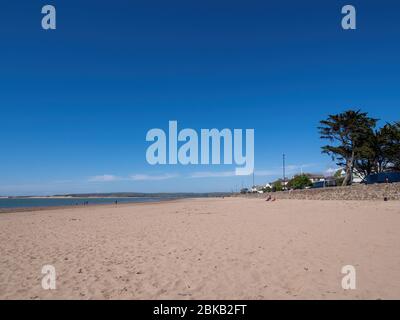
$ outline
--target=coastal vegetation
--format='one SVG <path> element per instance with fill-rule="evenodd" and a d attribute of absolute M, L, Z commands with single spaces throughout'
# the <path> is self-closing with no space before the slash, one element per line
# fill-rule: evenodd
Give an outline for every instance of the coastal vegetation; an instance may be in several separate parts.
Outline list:
<path fill-rule="evenodd" d="M 327 139 L 331 144 L 322 147 L 322 152 L 330 155 L 337 165 L 344 168 L 345 174 L 342 184 L 343 186 L 352 184 L 353 173 L 362 178 L 372 174 L 400 170 L 400 122 L 386 123 L 383 127 L 376 129 L 378 120 L 369 116 L 367 112 L 361 112 L 361 110 L 349 110 L 342 113 L 334 115 L 329 115 L 327 119 L 320 121 L 321 126 L 318 128 L 322 139 Z"/>
<path fill-rule="evenodd" d="M 198 193 L 191 193 L 187 192 L 187 193 L 182 192 L 178 193 L 149 193 L 127 192 L 118 192 L 116 193 L 93 193 L 77 194 L 55 195 L 52 197 L 58 197 L 63 196 L 61 197 L 82 198 L 126 198 L 137 197 L 144 198 L 148 197 L 155 198 L 186 198 L 207 197 L 221 197 L 231 195 L 227 192 L 220 192 Z"/>
<path fill-rule="evenodd" d="M 295 176 L 288 182 L 287 187 L 290 189 L 302 189 L 313 186 L 312 182 L 309 177 L 305 174 L 300 174 L 302 175 L 297 175 Z"/>

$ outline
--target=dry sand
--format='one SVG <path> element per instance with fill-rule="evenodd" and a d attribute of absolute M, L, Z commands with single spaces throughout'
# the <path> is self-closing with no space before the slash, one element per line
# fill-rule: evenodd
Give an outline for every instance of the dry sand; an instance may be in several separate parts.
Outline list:
<path fill-rule="evenodd" d="M 281 200 L 271 203 L 260 199 L 227 198 L 223 199 L 193 199 L 155 204 L 134 204 L 117 207 L 105 206 L 0 214 L 0 299 L 396 299 L 400 299 L 400 202 L 381 202 Z M 55 265 L 57 275 L 57 289 L 45 291 L 41 286 L 41 267 L 47 264 Z M 352 264 L 357 270 L 356 290 L 344 291 L 341 286 L 341 267 Z"/>

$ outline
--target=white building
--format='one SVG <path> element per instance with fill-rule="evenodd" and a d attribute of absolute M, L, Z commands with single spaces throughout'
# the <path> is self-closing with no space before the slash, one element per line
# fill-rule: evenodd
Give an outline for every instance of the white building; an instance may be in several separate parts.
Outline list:
<path fill-rule="evenodd" d="M 263 194 L 265 189 L 271 188 L 272 190 L 272 185 L 269 183 L 268 183 L 264 185 L 260 185 L 254 186 L 252 187 L 251 190 L 252 193 L 258 193 Z"/>

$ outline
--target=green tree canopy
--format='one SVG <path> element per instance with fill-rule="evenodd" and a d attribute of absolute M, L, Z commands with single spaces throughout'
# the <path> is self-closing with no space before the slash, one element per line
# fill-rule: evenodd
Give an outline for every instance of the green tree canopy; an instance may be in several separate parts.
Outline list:
<path fill-rule="evenodd" d="M 370 118 L 367 113 L 350 110 L 337 115 L 330 115 L 327 120 L 321 121 L 322 126 L 318 128 L 322 138 L 330 141 L 333 145 L 327 145 L 322 147 L 322 152 L 331 155 L 338 165 L 345 168 L 346 174 L 342 184 L 346 185 L 351 183 L 351 178 L 354 173 L 361 177 L 365 177 L 371 174 L 389 171 L 400 171 L 400 122 L 388 123 L 381 128 L 375 130 L 377 119 Z M 337 181 L 341 180 L 336 175 Z"/>
<path fill-rule="evenodd" d="M 400 170 L 400 126 L 398 122 L 392 124 L 388 123 L 381 128 L 369 134 L 364 141 L 357 158 L 355 161 L 355 172 L 360 176 L 364 177 L 370 174 L 396 170 Z"/>
<path fill-rule="evenodd" d="M 283 189 L 283 185 L 281 180 L 277 180 L 279 181 L 274 182 L 272 187 L 272 191 L 274 192 L 278 191 L 282 191 Z"/>
<path fill-rule="evenodd" d="M 322 146 L 322 152 L 330 155 L 337 165 L 345 167 L 346 175 L 343 181 L 343 185 L 351 184 L 355 161 L 359 156 L 365 146 L 366 139 L 372 135 L 378 119 L 370 118 L 367 113 L 359 111 L 349 110 L 336 115 L 329 115 L 328 119 L 320 121 L 321 126 L 318 128 L 322 139 L 327 139 L 333 144 L 329 145 Z"/>
<path fill-rule="evenodd" d="M 293 177 L 288 183 L 288 187 L 294 189 L 303 189 L 307 187 L 311 187 L 312 185 L 312 183 L 308 176 L 303 174 L 304 175 L 298 175 Z"/>

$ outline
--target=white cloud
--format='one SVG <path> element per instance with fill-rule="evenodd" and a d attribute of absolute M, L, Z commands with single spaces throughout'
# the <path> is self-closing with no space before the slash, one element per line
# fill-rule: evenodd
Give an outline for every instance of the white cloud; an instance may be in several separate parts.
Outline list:
<path fill-rule="evenodd" d="M 227 177 L 231 177 L 236 176 L 235 171 L 219 171 L 214 172 L 207 171 L 203 172 L 195 172 L 193 173 L 188 177 L 193 178 L 210 178 Z M 282 167 L 278 167 L 270 170 L 255 170 L 255 176 L 272 176 L 281 175 L 282 173 Z M 309 168 L 315 166 L 314 164 L 304 164 L 300 165 L 290 165 L 286 166 L 286 173 L 291 174 L 301 170 L 302 169 Z"/>
<path fill-rule="evenodd" d="M 178 175 L 174 174 L 153 175 L 142 174 L 134 174 L 129 177 L 129 180 L 136 181 L 157 181 L 170 179 L 178 177 Z"/>
<path fill-rule="evenodd" d="M 278 175 L 282 173 L 282 169 L 277 169 L 275 170 L 258 170 L 260 171 L 255 170 L 255 176 L 269 176 Z"/>
<path fill-rule="evenodd" d="M 196 172 L 192 173 L 189 177 L 192 178 L 209 178 L 228 177 L 232 177 L 236 176 L 236 175 L 235 171 L 223 171 L 217 172 L 219 171 L 213 172 L 208 172 Z M 255 170 L 255 175 L 258 176 L 268 176 L 280 174 L 282 171 L 282 169 L 278 169 L 274 170 Z"/>
<path fill-rule="evenodd" d="M 236 171 L 223 171 L 221 172 L 195 172 L 193 173 L 188 177 L 193 178 L 207 178 L 224 177 L 231 177 L 236 175 L 235 172 Z"/>
<path fill-rule="evenodd" d="M 127 177 L 120 177 L 115 175 L 107 174 L 91 177 L 88 182 L 102 182 L 125 181 L 158 181 L 171 179 L 176 178 L 181 176 L 177 174 L 166 173 L 158 175 L 140 174 L 134 174 Z M 194 172 L 185 177 L 189 178 L 221 178 L 234 177 L 237 175 L 233 169 L 232 171 L 202 171 Z M 255 170 L 255 175 L 263 177 L 282 175 L 282 167 L 277 167 L 270 170 Z M 302 169 L 309 168 L 315 166 L 314 164 L 304 164 L 300 165 L 286 165 L 286 173 L 289 174 L 297 173 Z"/>
<path fill-rule="evenodd" d="M 324 172 L 328 175 L 332 175 L 336 173 L 339 169 L 342 169 L 337 167 L 335 168 L 329 168 Z"/>
<path fill-rule="evenodd" d="M 302 169 L 314 167 L 316 165 L 314 164 L 303 164 L 297 165 L 298 164 L 294 165 L 288 165 L 286 166 L 286 170 L 289 172 L 297 171 Z"/>
<path fill-rule="evenodd" d="M 134 174 L 127 177 L 120 177 L 115 175 L 107 174 L 103 174 L 105 175 L 100 175 L 89 178 L 88 182 L 104 182 L 125 181 L 156 181 L 165 180 L 177 177 L 179 176 L 175 174 L 149 175 L 147 174 Z"/>
<path fill-rule="evenodd" d="M 102 175 L 96 176 L 89 178 L 89 182 L 107 182 L 118 181 L 122 179 L 118 177 L 117 176 L 108 174 L 107 174 Z"/>

